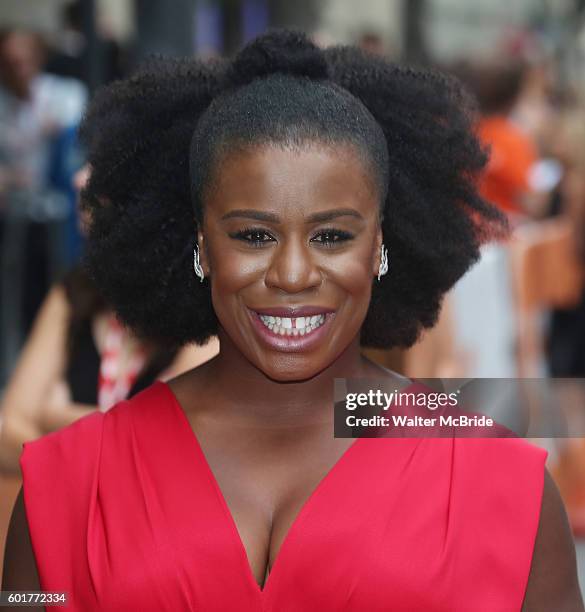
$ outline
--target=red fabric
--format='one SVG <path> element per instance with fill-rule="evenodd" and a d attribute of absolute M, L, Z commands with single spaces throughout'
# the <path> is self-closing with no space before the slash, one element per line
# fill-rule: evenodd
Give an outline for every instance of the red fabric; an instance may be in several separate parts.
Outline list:
<path fill-rule="evenodd" d="M 303 507 L 286 538 L 263 591 L 256 585 L 233 519 L 185 415 L 166 383 L 158 383 L 105 413 L 96 412 L 62 430 L 25 445 L 21 460 L 26 512 L 43 590 L 69 592 L 68 611 L 218 611 L 259 612 L 396 611 L 503 612 L 520 611 L 526 587 L 540 512 L 546 451 L 519 439 L 358 438 L 326 476 Z"/>

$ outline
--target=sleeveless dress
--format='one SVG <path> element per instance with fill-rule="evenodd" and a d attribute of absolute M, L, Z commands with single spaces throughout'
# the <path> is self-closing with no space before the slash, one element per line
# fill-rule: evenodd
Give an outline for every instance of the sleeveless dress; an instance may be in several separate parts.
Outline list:
<path fill-rule="evenodd" d="M 168 385 L 159 382 L 105 413 L 90 414 L 64 429 L 25 445 L 21 461 L 26 512 L 42 590 L 68 592 L 67 611 L 339 612 L 416 612 L 520 612 L 526 588 L 540 515 L 546 452 L 518 438 L 357 438 L 317 486 L 303 506 L 286 537 L 263 589 L 256 583 L 234 521 L 217 482 L 187 418 Z"/>

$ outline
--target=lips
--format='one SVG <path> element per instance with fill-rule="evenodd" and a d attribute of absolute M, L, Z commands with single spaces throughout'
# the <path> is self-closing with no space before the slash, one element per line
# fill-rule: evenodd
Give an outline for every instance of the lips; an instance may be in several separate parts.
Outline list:
<path fill-rule="evenodd" d="M 250 309 L 261 315 L 284 317 L 290 318 L 301 317 L 309 317 L 315 315 L 326 314 L 335 312 L 334 309 L 317 306 L 290 306 L 286 307 L 276 307 L 258 308 Z"/>
<path fill-rule="evenodd" d="M 328 329 L 335 315 L 335 311 L 329 308 L 313 306 L 304 306 L 302 307 L 284 307 L 248 309 L 254 328 L 262 342 L 273 349 L 286 352 L 300 352 L 311 349 L 325 337 Z"/>

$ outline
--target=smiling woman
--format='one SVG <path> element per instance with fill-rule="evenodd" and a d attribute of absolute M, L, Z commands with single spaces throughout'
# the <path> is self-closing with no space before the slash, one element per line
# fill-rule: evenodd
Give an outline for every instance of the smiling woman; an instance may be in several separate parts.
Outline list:
<path fill-rule="evenodd" d="M 380 197 L 369 168 L 349 145 L 340 145 L 335 149 L 313 142 L 298 150 L 282 148 L 276 144 L 255 145 L 249 152 L 234 152 L 223 157 L 220 175 L 215 177 L 206 197 L 206 206 L 198 236 L 203 271 L 213 275 L 211 293 L 214 310 L 230 340 L 249 361 L 275 380 L 299 381 L 311 378 L 331 364 L 331 357 L 339 355 L 358 335 L 369 306 L 372 280 L 378 269 L 381 238 L 379 222 Z M 263 320 L 261 316 L 275 318 Z"/>
<path fill-rule="evenodd" d="M 410 346 L 437 318 L 443 295 L 477 259 L 482 241 L 506 234 L 504 217 L 477 194 L 476 179 L 487 160 L 473 132 L 471 103 L 456 81 L 438 74 L 401 68 L 348 47 L 320 50 L 300 34 L 280 30 L 254 40 L 230 62 L 157 61 L 133 77 L 104 89 L 95 99 L 82 127 L 93 173 L 83 198 L 91 222 L 87 262 L 99 286 L 127 325 L 162 342 L 203 342 L 216 333 L 220 340 L 220 355 L 168 383 L 157 383 L 134 398 L 26 446 L 21 460 L 24 486 L 14 511 L 7 550 L 4 588 L 68 591 L 70 610 L 365 611 L 582 610 L 574 566 L 574 552 L 560 500 L 544 469 L 545 452 L 516 439 L 346 439 L 333 437 L 333 383 L 335 378 L 389 378 L 394 388 L 418 390 L 419 385 L 372 364 L 361 355 L 360 346 Z"/>

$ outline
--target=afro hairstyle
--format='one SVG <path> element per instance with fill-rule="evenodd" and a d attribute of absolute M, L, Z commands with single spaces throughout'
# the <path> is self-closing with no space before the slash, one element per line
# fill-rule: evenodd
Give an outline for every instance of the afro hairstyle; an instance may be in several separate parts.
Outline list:
<path fill-rule="evenodd" d="M 79 129 L 92 171 L 81 201 L 90 218 L 85 260 L 94 281 L 122 320 L 139 335 L 171 344 L 203 343 L 217 333 L 219 323 L 212 307 L 209 281 L 200 284 L 193 272 L 193 253 L 205 186 L 222 149 L 235 140 L 237 145 L 293 139 L 353 143 L 365 155 L 380 186 L 383 239 L 389 250 L 390 274 L 381 282 L 373 282 L 371 303 L 361 331 L 361 345 L 382 348 L 413 345 L 423 329 L 435 325 L 444 295 L 479 258 L 481 243 L 507 235 L 507 219 L 478 193 L 478 178 L 488 159 L 474 132 L 476 105 L 456 78 L 431 70 L 404 67 L 346 45 L 319 49 L 300 32 L 276 29 L 247 44 L 232 60 L 153 59 L 130 78 L 113 83 L 97 92 Z M 330 130 L 336 107 L 346 116 L 359 111 L 359 117 Z M 267 119 L 249 119 L 249 112 L 238 112 L 257 101 Z M 272 98 L 288 91 L 290 113 Z M 308 102 L 324 110 L 311 115 L 301 112 Z M 227 127 L 220 121 L 230 115 Z"/>

